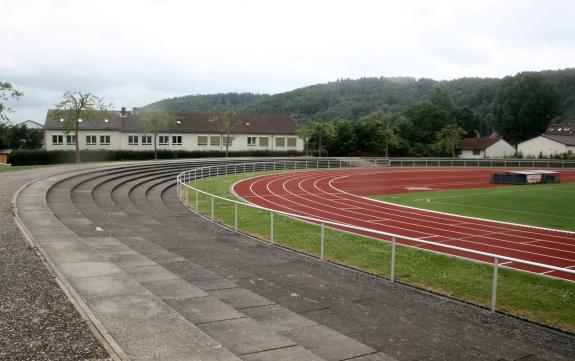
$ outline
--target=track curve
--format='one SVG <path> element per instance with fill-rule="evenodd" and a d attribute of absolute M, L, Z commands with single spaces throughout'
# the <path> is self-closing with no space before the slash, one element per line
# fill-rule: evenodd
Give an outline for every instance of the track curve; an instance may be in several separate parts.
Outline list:
<path fill-rule="evenodd" d="M 289 173 L 255 177 L 236 183 L 234 189 L 236 194 L 249 202 L 272 209 L 376 230 L 455 246 L 565 268 L 575 268 L 575 233 L 558 231 L 450 215 L 380 202 L 364 197 L 368 195 L 401 193 L 422 190 L 455 189 L 498 186 L 489 183 L 489 172 L 503 170 L 490 168 L 474 169 L 467 168 L 431 169 L 388 169 L 355 169 Z M 463 252 L 402 240 L 406 245 L 491 263 L 492 259 Z M 502 266 L 520 269 L 575 281 L 574 275 L 508 262 Z M 575 181 L 575 170 L 561 170 L 562 181 Z"/>
<path fill-rule="evenodd" d="M 23 222 L 29 226 L 30 233 L 66 278 L 66 284 L 77 292 L 79 300 L 101 320 L 102 326 L 127 355 L 127 359 L 195 359 L 215 361 L 269 359 L 317 360 L 367 359 L 372 360 L 408 360 L 426 357 L 445 360 L 514 358 L 533 353 L 544 359 L 569 360 L 575 352 L 573 336 L 520 320 L 484 312 L 472 306 L 444 299 L 289 252 L 283 251 L 220 227 L 191 212 L 179 203 L 175 190 L 175 176 L 185 169 L 226 163 L 219 160 L 121 165 L 61 175 L 41 180 L 24 189 L 17 201 Z M 102 279 L 127 282 L 120 287 L 103 288 Z M 451 334 L 482 335 L 479 342 L 473 336 L 453 343 Z M 497 347 L 501 339 L 509 340 L 505 347 Z M 90 268 L 79 267 L 86 262 Z"/>

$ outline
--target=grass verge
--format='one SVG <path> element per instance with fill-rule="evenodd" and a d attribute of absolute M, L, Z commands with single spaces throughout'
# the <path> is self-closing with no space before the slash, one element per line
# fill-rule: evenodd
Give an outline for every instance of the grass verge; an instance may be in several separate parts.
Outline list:
<path fill-rule="evenodd" d="M 492 266 L 471 262 L 448 256 L 436 254 L 397 245 L 395 278 L 403 282 L 487 307 L 490 305 L 491 294 Z M 513 270 L 500 269 L 498 285 L 498 310 L 513 314 L 575 333 L 575 283 L 551 279 Z M 330 260 L 384 277 L 390 277 L 390 268 L 391 248 L 389 244 L 381 241 L 326 228 L 325 237 L 325 257 Z M 274 215 L 274 239 L 276 243 L 318 256 L 320 251 L 320 226 L 295 220 L 286 217 Z M 264 239 L 270 239 L 270 213 L 239 204 L 238 209 L 238 226 L 242 231 Z M 236 200 L 229 188 L 239 180 L 265 173 L 252 173 L 214 178 L 197 182 L 196 186 L 206 192 Z M 214 203 L 214 218 L 219 222 L 234 227 L 234 204 L 216 199 Z M 211 216 L 211 198 L 198 192 L 198 204 L 200 213 Z M 189 195 L 190 206 L 195 207 L 196 193 L 192 191 Z"/>

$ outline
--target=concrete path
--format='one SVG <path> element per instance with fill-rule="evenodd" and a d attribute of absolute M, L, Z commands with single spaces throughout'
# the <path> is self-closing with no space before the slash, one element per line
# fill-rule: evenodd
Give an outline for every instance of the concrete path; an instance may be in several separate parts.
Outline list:
<path fill-rule="evenodd" d="M 575 357 L 575 337 L 546 328 L 425 293 L 277 248 L 232 232 L 209 222 L 181 206 L 175 198 L 175 174 L 199 164 L 191 162 L 186 164 L 135 165 L 118 169 L 87 171 L 47 178 L 32 184 L 21 193 L 17 202 L 20 217 L 59 277 L 119 355 L 125 359 L 202 360 L 412 360 L 418 359 L 469 360 L 569 360 Z"/>

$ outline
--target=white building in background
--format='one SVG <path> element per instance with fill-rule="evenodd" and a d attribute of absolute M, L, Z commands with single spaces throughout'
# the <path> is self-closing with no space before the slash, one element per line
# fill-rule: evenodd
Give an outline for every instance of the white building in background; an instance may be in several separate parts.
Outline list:
<path fill-rule="evenodd" d="M 541 135 L 518 144 L 518 151 L 525 157 L 530 157 L 537 158 L 541 156 L 544 157 L 548 157 L 559 156 L 564 154 L 575 153 L 575 123 L 563 123 L 549 126 L 545 133 Z"/>
<path fill-rule="evenodd" d="M 79 126 L 79 149 L 136 150 L 154 150 L 153 134 L 145 133 L 141 126 L 137 111 L 127 111 L 123 107 L 121 111 L 111 111 L 103 113 L 99 120 L 81 122 Z M 304 147 L 303 140 L 296 135 L 297 122 L 293 117 L 285 115 L 238 114 L 238 121 L 233 130 L 233 135 L 228 151 L 270 150 L 275 151 L 303 151 Z M 157 144 L 158 150 L 219 151 L 224 151 L 226 134 L 221 122 L 218 118 L 218 113 L 191 113 L 177 113 L 179 121 L 158 133 Z M 45 127 L 45 149 L 50 150 L 74 150 L 76 140 L 73 131 L 65 133 L 62 127 L 62 120 L 53 116 L 53 111 L 48 111 Z"/>
<path fill-rule="evenodd" d="M 18 124 L 19 126 L 24 125 L 29 129 L 43 129 L 44 127 L 43 125 L 37 122 L 31 120 L 27 120 Z"/>
<path fill-rule="evenodd" d="M 496 134 L 494 133 L 487 137 L 475 138 L 465 138 L 458 144 L 459 154 L 459 158 L 467 158 L 471 159 L 476 158 L 498 158 L 514 156 L 515 154 L 515 148 Z"/>

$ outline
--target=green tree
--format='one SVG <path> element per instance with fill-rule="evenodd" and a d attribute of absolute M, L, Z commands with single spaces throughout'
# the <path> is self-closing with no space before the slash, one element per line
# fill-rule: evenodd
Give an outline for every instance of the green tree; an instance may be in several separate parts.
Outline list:
<path fill-rule="evenodd" d="M 559 96 L 555 87 L 545 75 L 533 72 L 524 72 L 511 77 L 504 77 L 498 89 L 493 103 L 494 115 L 494 128 L 502 137 L 516 147 L 521 142 L 544 133 L 552 119 L 558 114 Z"/>
<path fill-rule="evenodd" d="M 334 138 L 335 134 L 333 124 L 325 122 L 314 121 L 310 124 L 312 131 L 312 135 L 311 139 L 315 141 L 317 148 L 318 157 L 321 157 L 326 149 L 326 143 L 329 143 Z"/>
<path fill-rule="evenodd" d="M 304 149 L 306 156 L 309 156 L 309 143 L 310 139 L 313 134 L 313 130 L 311 126 L 308 124 L 306 125 L 298 124 L 297 129 L 297 134 L 304 142 Z"/>
<path fill-rule="evenodd" d="M 140 126 L 143 132 L 153 134 L 154 154 L 154 159 L 157 159 L 157 137 L 159 132 L 176 124 L 180 118 L 170 113 L 166 110 L 162 108 L 151 108 L 140 111 L 139 117 L 140 121 Z"/>
<path fill-rule="evenodd" d="M 5 103 L 11 98 L 15 99 L 19 99 L 19 97 L 23 96 L 23 93 L 13 88 L 12 84 L 8 82 L 4 82 L 0 81 L 0 121 L 6 121 L 9 119 L 6 114 L 14 111 L 12 107 L 7 106 Z"/>
<path fill-rule="evenodd" d="M 75 144 L 76 162 L 80 163 L 79 138 L 79 131 L 80 123 L 86 121 L 96 121 L 108 116 L 108 110 L 110 105 L 104 104 L 103 99 L 90 93 L 74 92 L 69 91 L 63 94 L 61 101 L 56 106 L 56 108 L 51 115 L 62 120 L 62 127 L 66 134 L 73 130 L 76 140 Z"/>
<path fill-rule="evenodd" d="M 363 118 L 358 125 L 360 127 L 367 127 L 364 131 L 357 129 L 363 134 L 362 139 L 367 138 L 368 140 L 377 144 L 376 148 L 378 153 L 383 153 L 387 158 L 389 155 L 389 151 L 390 147 L 398 144 L 401 139 L 399 132 L 399 127 L 407 122 L 406 118 L 396 113 L 382 112 L 375 112 Z"/>
<path fill-rule="evenodd" d="M 358 139 L 356 135 L 354 123 L 349 120 L 340 120 L 333 121 L 333 141 L 329 142 L 326 147 L 329 154 L 333 156 L 353 156 L 359 154 Z"/>
<path fill-rule="evenodd" d="M 239 119 L 238 115 L 234 112 L 226 112 L 213 117 L 220 122 L 222 131 L 225 135 L 225 157 L 228 157 L 229 146 L 235 138 L 235 134 L 236 128 L 239 123 Z"/>
<path fill-rule="evenodd" d="M 481 131 L 482 127 L 480 118 L 477 115 L 471 108 L 467 107 L 462 107 L 456 109 L 454 113 L 454 117 L 458 126 L 465 130 L 465 136 L 472 137 L 482 133 Z"/>
<path fill-rule="evenodd" d="M 0 122 L 0 149 L 5 149 L 10 148 L 11 141 L 10 140 L 10 128 L 7 124 Z"/>
<path fill-rule="evenodd" d="M 439 147 L 448 151 L 449 151 L 452 157 L 456 157 L 456 148 L 458 144 L 462 139 L 465 134 L 465 130 L 461 128 L 456 125 L 448 125 L 440 130 L 436 135 Z"/>
<path fill-rule="evenodd" d="M 10 148 L 14 149 L 18 149 L 22 148 L 27 149 L 31 149 L 40 148 L 42 145 L 43 133 L 43 129 L 30 129 L 25 126 L 27 125 L 15 125 L 9 127 Z"/>

